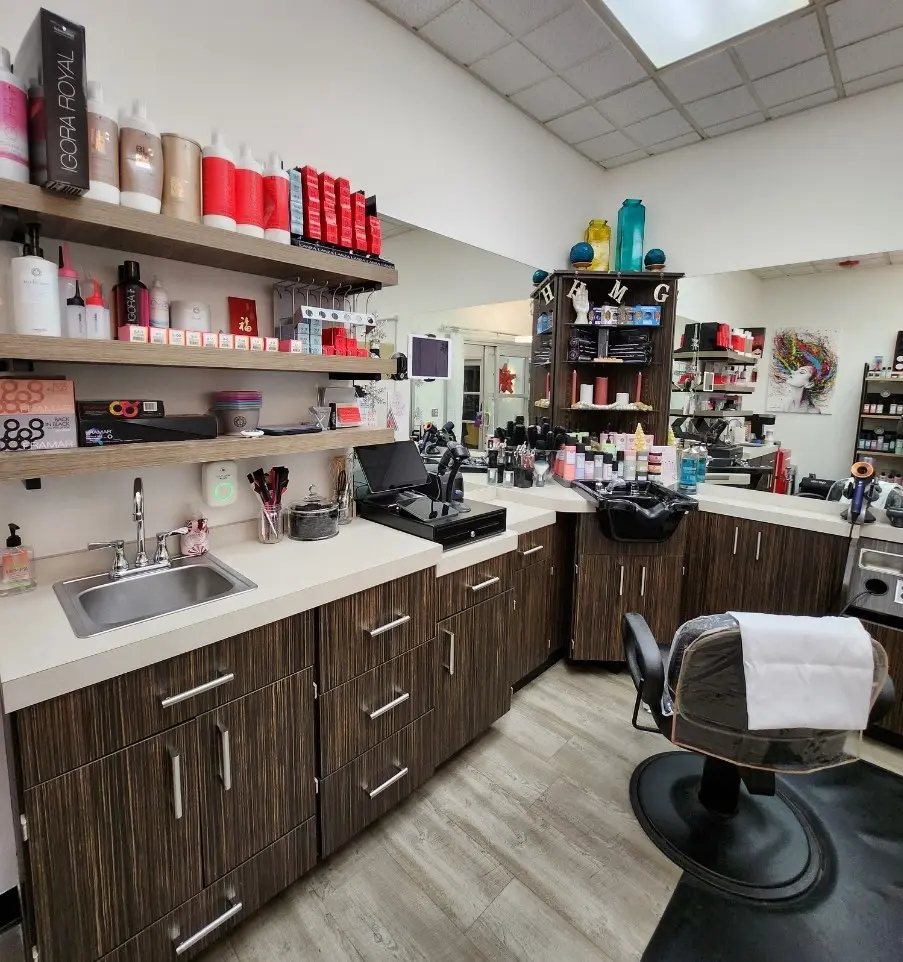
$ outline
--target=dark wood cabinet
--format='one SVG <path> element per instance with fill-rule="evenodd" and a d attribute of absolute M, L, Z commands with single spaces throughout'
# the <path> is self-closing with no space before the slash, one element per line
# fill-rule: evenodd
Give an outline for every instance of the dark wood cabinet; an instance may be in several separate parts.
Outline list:
<path fill-rule="evenodd" d="M 889 731 L 899 736 L 903 736 L 903 630 L 863 620 L 862 623 L 876 641 L 884 647 L 888 657 L 889 674 L 895 686 L 896 697 L 892 710 L 874 726 Z"/>
<path fill-rule="evenodd" d="M 553 606 L 552 577 L 552 566 L 550 561 L 543 561 L 515 571 L 513 580 L 514 602 L 514 616 L 508 636 L 508 679 L 510 684 L 516 683 L 542 664 L 549 656 L 552 644 L 551 640 L 557 611 Z"/>
<path fill-rule="evenodd" d="M 641 598 L 643 605 L 641 611 L 659 644 L 669 644 L 681 622 L 681 611 L 679 602 L 684 581 L 684 559 L 669 557 L 651 557 L 641 561 Z"/>
<path fill-rule="evenodd" d="M 197 723 L 191 721 L 24 792 L 28 824 L 31 894 L 38 923 L 35 939 L 41 962 L 93 962 L 203 889 L 200 835 Z"/>
<path fill-rule="evenodd" d="M 579 558 L 577 570 L 571 656 L 576 660 L 622 661 L 623 657 L 621 630 L 624 613 L 641 610 L 640 587 L 642 566 L 638 558 L 621 558 L 614 556 L 591 555 Z"/>
<path fill-rule="evenodd" d="M 440 764 L 467 744 L 509 709 L 510 703 L 510 683 L 508 677 L 508 637 L 514 622 L 513 592 L 509 590 L 497 597 L 483 602 L 439 623 L 437 632 L 438 658 L 435 719 L 434 723 L 435 765 Z"/>
<path fill-rule="evenodd" d="M 555 546 L 555 525 L 551 525 L 519 535 L 518 546 L 515 553 L 514 563 L 516 568 L 524 568 L 541 561 L 549 560 L 553 557 Z"/>
<path fill-rule="evenodd" d="M 313 725 L 313 669 L 308 669 L 201 716 L 197 721 L 200 750 L 202 834 L 205 884 L 210 884 L 314 815 L 315 799 Z"/>

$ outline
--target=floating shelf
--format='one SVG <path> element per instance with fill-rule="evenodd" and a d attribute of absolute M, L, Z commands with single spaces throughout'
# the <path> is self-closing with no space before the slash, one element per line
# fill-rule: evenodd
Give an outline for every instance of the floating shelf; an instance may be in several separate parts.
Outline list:
<path fill-rule="evenodd" d="M 206 440 L 145 443 L 7 453 L 0 453 L 0 481 L 15 480 L 94 473 L 124 469 L 204 463 L 225 460 L 269 458 L 275 456 L 333 450 L 362 445 L 388 444 L 396 440 L 392 429 L 349 428 L 304 435 L 256 438 L 226 437 Z"/>
<path fill-rule="evenodd" d="M 607 359 L 584 360 L 572 361 L 566 361 L 570 365 L 604 365 L 622 367 L 642 367 L 651 366 L 656 362 L 621 361 L 609 358 Z"/>
<path fill-rule="evenodd" d="M 890 452 L 882 452 L 870 450 L 857 450 L 857 455 L 862 455 L 872 457 L 895 459 L 903 459 L 903 454 L 898 454 Z"/>
<path fill-rule="evenodd" d="M 0 335 L 0 359 L 12 359 L 93 364 L 257 370 L 346 374 L 358 377 L 396 374 L 397 360 L 390 359 L 291 354 L 279 352 L 256 352 L 210 348 L 194 348 L 132 343 L 124 341 L 72 339 L 24 335 Z"/>
<path fill-rule="evenodd" d="M 657 413 L 653 410 L 649 409 L 646 410 L 627 408 L 589 407 L 571 406 L 565 410 L 592 413 L 621 413 L 639 415 L 647 415 Z"/>
<path fill-rule="evenodd" d="M 185 263 L 240 272 L 278 279 L 371 289 L 398 284 L 395 268 L 378 261 L 321 250 L 282 244 L 98 201 L 57 195 L 29 184 L 0 179 L 0 206 L 18 209 L 20 222 L 39 222 L 46 237 L 175 260 Z"/>
<path fill-rule="evenodd" d="M 732 364 L 750 366 L 757 364 L 762 359 L 753 355 L 749 355 L 731 351 L 702 351 L 698 352 L 686 351 L 676 351 L 673 356 L 674 361 L 690 361 L 697 359 L 704 361 L 719 361 Z"/>
<path fill-rule="evenodd" d="M 889 378 L 866 378 L 865 383 L 866 385 L 878 383 L 881 384 L 892 383 L 896 383 L 903 386 L 903 377 L 893 377 Z"/>
<path fill-rule="evenodd" d="M 754 393 L 755 388 L 753 386 L 739 387 L 734 386 L 733 389 L 722 389 L 717 387 L 711 390 L 699 390 L 691 391 L 680 389 L 673 389 L 671 393 L 682 394 L 687 394 L 692 393 L 710 395 L 725 395 L 729 396 L 736 395 L 750 394 Z"/>
<path fill-rule="evenodd" d="M 888 415 L 866 414 L 861 414 L 859 419 L 884 420 L 900 421 L 903 416 L 899 415 Z"/>
<path fill-rule="evenodd" d="M 669 412 L 669 416 L 674 417 L 717 419 L 732 417 L 753 417 L 757 412 L 747 411 L 711 411 L 697 412 L 690 414 L 685 414 L 681 411 L 677 409 L 673 409 Z"/>

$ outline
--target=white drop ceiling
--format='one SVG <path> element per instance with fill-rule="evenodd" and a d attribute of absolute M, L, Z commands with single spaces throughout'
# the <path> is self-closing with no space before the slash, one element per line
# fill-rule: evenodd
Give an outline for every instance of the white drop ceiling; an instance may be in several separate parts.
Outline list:
<path fill-rule="evenodd" d="M 808 6 L 720 48 L 658 70 L 600 0 L 369 0 L 585 156 L 609 169 L 903 80 L 903 0 L 809 0 Z"/>
<path fill-rule="evenodd" d="M 795 276 L 818 274 L 843 271 L 870 269 L 891 266 L 903 266 L 903 251 L 888 252 L 854 256 L 811 262 L 805 262 L 771 267 L 753 270 L 752 274 L 765 281 Z M 854 260 L 859 262 L 855 267 L 841 266 L 841 262 Z"/>

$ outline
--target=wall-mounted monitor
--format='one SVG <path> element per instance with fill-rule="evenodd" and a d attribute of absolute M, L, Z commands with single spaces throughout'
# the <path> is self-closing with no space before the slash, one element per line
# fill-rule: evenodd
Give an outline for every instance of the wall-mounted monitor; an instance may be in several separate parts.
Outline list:
<path fill-rule="evenodd" d="M 451 341 L 447 338 L 416 334 L 411 334 L 408 361 L 408 376 L 412 379 L 435 380 L 448 380 L 451 375 Z"/>

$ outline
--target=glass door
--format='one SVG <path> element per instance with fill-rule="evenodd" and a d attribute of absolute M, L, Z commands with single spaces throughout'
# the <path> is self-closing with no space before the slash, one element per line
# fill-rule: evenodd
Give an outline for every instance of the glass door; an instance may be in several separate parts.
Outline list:
<path fill-rule="evenodd" d="M 465 360 L 463 375 L 462 423 L 461 440 L 470 450 L 477 450 L 482 449 L 483 443 L 483 362 L 471 359 Z"/>

